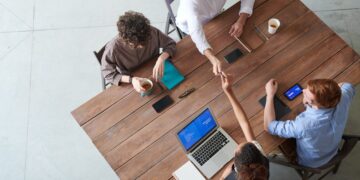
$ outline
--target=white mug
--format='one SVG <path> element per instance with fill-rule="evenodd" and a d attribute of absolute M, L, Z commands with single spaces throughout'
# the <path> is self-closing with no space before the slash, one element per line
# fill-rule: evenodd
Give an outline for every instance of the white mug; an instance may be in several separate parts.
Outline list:
<path fill-rule="evenodd" d="M 277 30 L 280 26 L 280 22 L 279 19 L 273 18 L 271 18 L 268 22 L 268 33 L 271 34 L 275 34 Z"/>

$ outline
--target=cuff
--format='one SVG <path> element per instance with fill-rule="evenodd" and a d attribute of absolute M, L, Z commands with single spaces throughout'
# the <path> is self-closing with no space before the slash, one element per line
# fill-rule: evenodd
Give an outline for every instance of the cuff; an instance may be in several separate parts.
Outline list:
<path fill-rule="evenodd" d="M 267 128 L 268 128 L 268 132 L 273 135 L 274 133 L 274 131 L 278 123 L 278 122 L 274 120 L 275 121 L 273 121 L 269 124 Z"/>
<path fill-rule="evenodd" d="M 123 77 L 119 74 L 114 77 L 116 78 L 114 78 L 112 83 L 114 84 L 112 85 L 116 85 L 119 86 L 121 83 L 121 77 Z"/>
<path fill-rule="evenodd" d="M 205 55 L 205 50 L 210 49 L 212 49 L 212 47 L 206 42 L 203 46 L 199 46 L 197 47 L 199 51 L 202 55 Z"/>
<path fill-rule="evenodd" d="M 253 11 L 251 8 L 245 7 L 243 8 L 241 8 L 239 14 L 239 16 L 242 12 L 243 13 L 249 14 L 249 17 L 252 15 Z"/>

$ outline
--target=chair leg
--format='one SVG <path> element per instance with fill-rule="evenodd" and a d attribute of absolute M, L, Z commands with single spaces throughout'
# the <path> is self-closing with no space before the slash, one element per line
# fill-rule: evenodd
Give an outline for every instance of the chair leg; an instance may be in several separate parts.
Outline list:
<path fill-rule="evenodd" d="M 307 171 L 303 171 L 303 174 L 302 179 L 304 180 L 308 180 L 309 178 L 309 173 Z"/>
<path fill-rule="evenodd" d="M 339 163 L 335 165 L 334 169 L 332 170 L 333 174 L 336 174 L 340 166 L 341 162 L 341 160 Z"/>
<path fill-rule="evenodd" d="M 104 91 L 106 88 L 105 80 L 101 75 L 102 87 Z"/>
<path fill-rule="evenodd" d="M 183 34 L 181 30 L 177 27 L 175 27 L 177 32 L 180 39 L 183 39 Z"/>
<path fill-rule="evenodd" d="M 168 13 L 166 20 L 165 30 L 165 34 L 168 35 L 169 33 L 170 19 L 170 14 Z"/>

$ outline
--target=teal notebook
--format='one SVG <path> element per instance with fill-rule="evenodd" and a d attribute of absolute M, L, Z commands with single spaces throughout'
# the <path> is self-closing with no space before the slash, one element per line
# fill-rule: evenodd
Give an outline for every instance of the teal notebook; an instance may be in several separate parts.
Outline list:
<path fill-rule="evenodd" d="M 164 63 L 164 74 L 161 80 L 161 82 L 165 85 L 167 89 L 171 90 L 172 89 L 179 84 L 185 79 L 184 77 L 176 68 L 169 60 L 166 60 Z"/>

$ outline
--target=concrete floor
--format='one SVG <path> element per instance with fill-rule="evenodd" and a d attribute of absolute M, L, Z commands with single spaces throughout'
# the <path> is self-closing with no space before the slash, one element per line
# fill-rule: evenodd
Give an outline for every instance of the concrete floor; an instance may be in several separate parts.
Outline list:
<path fill-rule="evenodd" d="M 71 111 L 101 91 L 101 83 L 99 75 L 99 67 L 91 52 L 101 47 L 117 33 L 115 23 L 119 15 L 128 10 L 142 11 L 151 21 L 153 25 L 163 30 L 165 25 L 166 9 L 163 0 L 135 0 L 131 1 L 119 0 L 100 1 L 96 0 L 0 0 L 0 148 L 0 180 L 11 180 L 25 179 L 30 180 L 43 180 L 55 179 L 78 180 L 119 179 L 84 132 L 70 115 Z M 311 9 L 358 52 L 360 52 L 360 3 L 356 0 L 302 0 Z M 326 179 L 355 179 L 360 177 L 360 169 L 357 163 L 360 159 L 360 145 L 358 145 L 352 154 L 344 162 L 336 176 L 330 176 Z M 356 134 L 360 134 L 360 115 L 358 110 L 360 106 L 360 88 L 357 86 L 357 94 L 346 131 Z M 271 169 L 271 179 L 296 179 L 296 175 L 293 170 L 273 165 Z M 234 4 L 237 0 L 229 0 L 226 7 Z M 173 37 L 177 39 L 174 33 Z"/>

